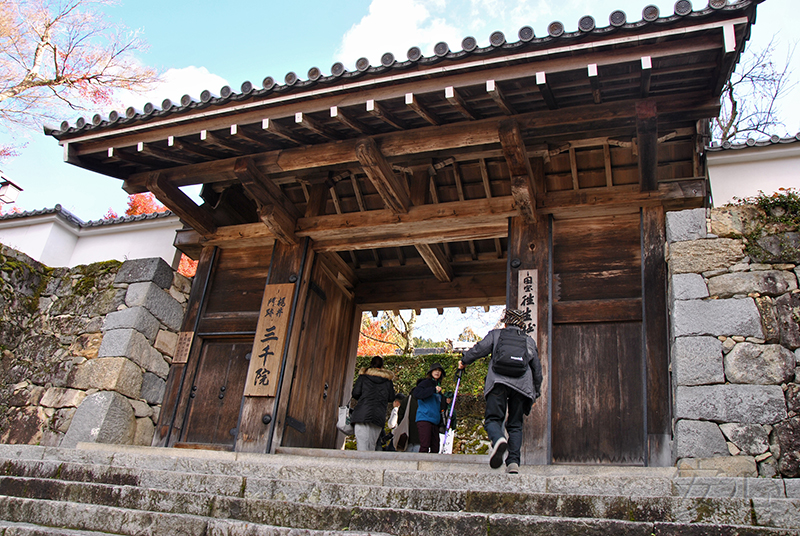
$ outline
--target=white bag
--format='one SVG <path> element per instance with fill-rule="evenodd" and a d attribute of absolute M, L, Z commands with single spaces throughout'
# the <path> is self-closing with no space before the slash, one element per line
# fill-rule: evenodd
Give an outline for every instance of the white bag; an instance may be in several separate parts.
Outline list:
<path fill-rule="evenodd" d="M 354 434 L 354 428 L 350 421 L 351 410 L 349 406 L 340 406 L 339 411 L 337 424 L 337 428 L 344 434 L 349 436 Z"/>

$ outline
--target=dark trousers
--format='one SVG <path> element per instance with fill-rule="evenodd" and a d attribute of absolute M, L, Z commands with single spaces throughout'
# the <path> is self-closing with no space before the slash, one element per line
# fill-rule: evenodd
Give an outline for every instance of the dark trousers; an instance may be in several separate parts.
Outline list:
<path fill-rule="evenodd" d="M 508 433 L 508 452 L 506 460 L 506 465 L 513 463 L 520 464 L 520 454 L 522 438 L 524 411 L 524 406 L 527 399 L 518 392 L 503 384 L 496 384 L 486 396 L 486 405 L 484 427 L 493 445 L 500 438 L 505 436 L 503 429 L 504 419 L 506 422 L 505 429 Z"/>
<path fill-rule="evenodd" d="M 439 453 L 439 438 L 438 425 L 425 421 L 417 421 L 416 423 L 420 441 L 420 453 L 425 453 L 429 452 L 434 453 Z"/>

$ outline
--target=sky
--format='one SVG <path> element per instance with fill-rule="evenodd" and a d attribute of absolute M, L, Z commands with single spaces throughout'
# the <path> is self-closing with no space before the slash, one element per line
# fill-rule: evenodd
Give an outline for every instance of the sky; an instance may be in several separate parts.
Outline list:
<path fill-rule="evenodd" d="M 112 108 L 67 114 L 62 118 L 73 123 L 80 115 L 89 118 L 96 112 L 123 111 L 128 106 L 142 107 L 145 102 L 159 103 L 167 97 L 177 102 L 184 93 L 197 97 L 204 88 L 216 93 L 225 84 L 238 91 L 243 81 L 250 81 L 258 88 L 266 75 L 281 81 L 290 70 L 305 80 L 310 67 L 318 67 L 327 75 L 333 63 L 340 61 L 351 71 L 359 57 L 367 57 L 371 64 L 379 64 L 382 53 L 389 52 L 404 60 L 408 48 L 418 45 L 426 56 L 431 55 L 435 44 L 445 40 L 453 51 L 460 50 L 463 37 L 474 36 L 480 46 L 487 46 L 491 32 L 501 30 L 511 42 L 518 40 L 517 33 L 522 26 L 532 26 L 536 35 L 547 35 L 547 24 L 558 19 L 568 31 L 575 31 L 582 15 L 593 15 L 599 27 L 607 26 L 610 13 L 618 8 L 626 12 L 628 22 L 640 21 L 642 9 L 650 3 L 659 7 L 662 16 L 673 14 L 675 0 L 409 0 L 349 0 L 341 3 L 328 0 L 241 0 L 227 5 L 216 1 L 122 0 L 104 10 L 109 20 L 138 31 L 150 47 L 137 55 L 140 62 L 164 72 L 164 83 L 147 95 L 122 94 Z M 3 174 L 24 189 L 15 205 L 24 210 L 35 210 L 60 205 L 85 221 L 102 218 L 110 208 L 122 215 L 127 207 L 127 196 L 119 181 L 63 163 L 63 151 L 54 138 L 44 136 L 40 130 L 10 132 L 4 125 L 0 131 L 0 145 L 17 143 L 19 155 L 0 164 Z M 748 47 L 763 48 L 776 33 L 779 47 L 775 59 L 785 59 L 789 46 L 798 40 L 791 29 L 800 27 L 798 0 L 766 0 L 760 7 Z M 800 133 L 800 88 L 795 88 L 778 106 L 787 128 L 776 135 Z M 800 52 L 793 57 L 794 80 L 800 79 Z M 703 9 L 708 0 L 693 0 L 694 9 Z"/>

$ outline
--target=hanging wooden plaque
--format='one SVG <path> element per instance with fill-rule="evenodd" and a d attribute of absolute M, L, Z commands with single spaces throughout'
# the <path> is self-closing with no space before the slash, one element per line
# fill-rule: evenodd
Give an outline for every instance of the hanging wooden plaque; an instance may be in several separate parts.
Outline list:
<path fill-rule="evenodd" d="M 266 285 L 261 307 L 244 393 L 245 396 L 254 396 L 275 397 L 282 358 L 288 336 L 288 327 L 294 293 L 295 283 Z"/>
<path fill-rule="evenodd" d="M 538 341 L 538 308 L 539 304 L 538 289 L 538 269 L 531 270 L 519 270 L 518 283 L 518 301 L 517 308 L 526 312 L 525 331 L 536 341 Z"/>

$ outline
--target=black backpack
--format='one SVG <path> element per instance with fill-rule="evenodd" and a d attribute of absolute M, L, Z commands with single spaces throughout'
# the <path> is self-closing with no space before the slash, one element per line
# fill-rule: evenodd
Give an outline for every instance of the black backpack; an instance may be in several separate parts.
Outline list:
<path fill-rule="evenodd" d="M 508 329 L 503 329 L 500 333 L 492 358 L 492 368 L 495 373 L 504 376 L 517 378 L 523 376 L 528 367 L 527 360 L 527 336 L 522 330 L 516 329 L 512 330 Z"/>

